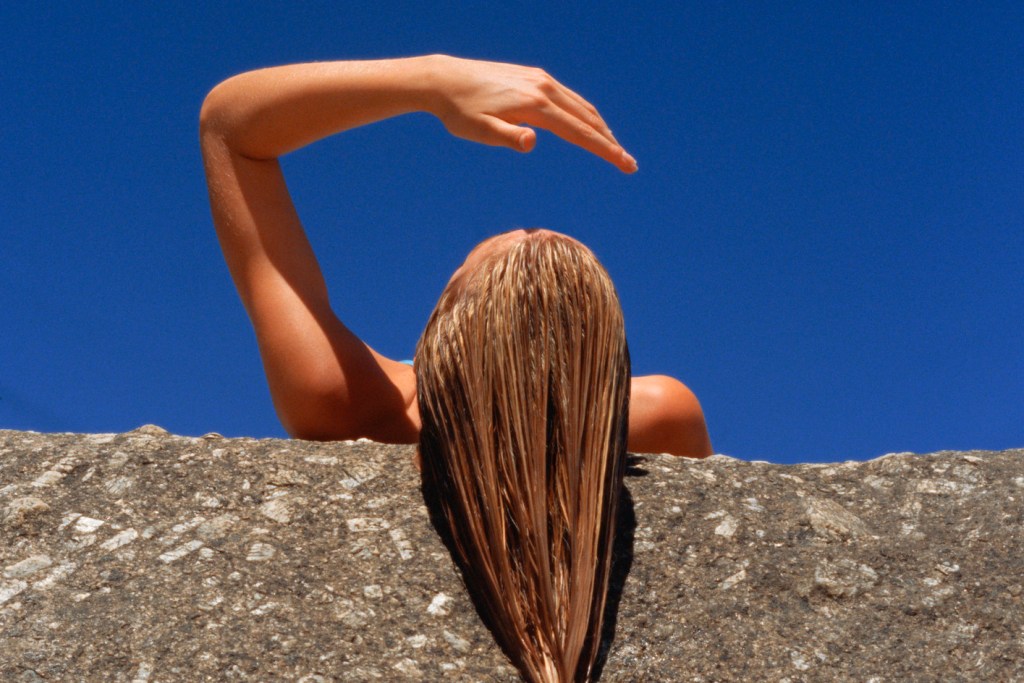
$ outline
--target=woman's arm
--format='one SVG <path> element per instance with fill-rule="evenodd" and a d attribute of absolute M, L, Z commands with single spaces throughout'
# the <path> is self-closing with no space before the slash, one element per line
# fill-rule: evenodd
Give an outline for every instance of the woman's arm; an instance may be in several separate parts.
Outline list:
<path fill-rule="evenodd" d="M 609 161 L 627 173 L 637 170 L 635 162 L 620 146 L 594 107 L 540 69 L 509 64 L 468 60 L 438 55 L 403 59 L 356 62 L 329 62 L 290 65 L 248 72 L 226 80 L 211 91 L 203 105 L 201 119 L 202 132 L 220 136 L 234 151 L 253 159 L 273 159 L 335 133 L 413 111 L 426 111 L 440 118 L 454 135 L 481 143 L 528 151 L 535 145 L 535 132 L 516 123 L 541 127 Z"/>
<path fill-rule="evenodd" d="M 351 333 L 333 313 L 321 271 L 291 201 L 277 157 L 332 134 L 408 112 L 425 111 L 436 115 L 455 136 L 529 152 L 536 142 L 534 131 L 516 124 L 542 127 L 631 173 L 636 162 L 622 149 L 592 106 L 539 69 L 438 56 L 394 60 L 300 64 L 245 73 L 222 82 L 205 98 L 200 117 L 201 142 L 214 222 L 231 274 L 255 329 L 276 410 L 289 433 L 305 438 L 332 439 L 365 436 L 382 441 L 415 442 L 419 427 L 411 369 L 378 354 Z"/>

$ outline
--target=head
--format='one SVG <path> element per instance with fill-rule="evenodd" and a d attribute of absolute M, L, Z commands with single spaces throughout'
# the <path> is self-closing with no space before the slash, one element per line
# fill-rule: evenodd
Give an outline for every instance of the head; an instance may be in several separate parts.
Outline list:
<path fill-rule="evenodd" d="M 598 649 L 609 573 L 616 511 L 624 465 L 630 374 L 621 308 L 610 278 L 591 252 L 578 242 L 558 233 L 537 230 L 509 232 L 478 245 L 450 281 L 428 323 L 416 351 L 417 390 L 422 423 L 420 446 L 425 488 L 476 601 L 500 643 L 526 677 L 537 682 L 587 679 Z"/>

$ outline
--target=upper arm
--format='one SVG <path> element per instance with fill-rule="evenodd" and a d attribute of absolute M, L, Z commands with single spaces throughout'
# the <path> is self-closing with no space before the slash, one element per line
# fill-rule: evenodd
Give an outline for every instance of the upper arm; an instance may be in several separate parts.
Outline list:
<path fill-rule="evenodd" d="M 208 115 L 205 105 L 200 136 L 214 222 L 230 272 L 254 327 L 265 371 L 278 415 L 291 435 L 322 439 L 370 436 L 384 440 L 410 440 L 409 405 L 415 389 L 410 369 L 376 353 L 346 328 L 332 311 L 322 273 L 295 210 L 277 159 L 250 159 L 232 150 Z"/>

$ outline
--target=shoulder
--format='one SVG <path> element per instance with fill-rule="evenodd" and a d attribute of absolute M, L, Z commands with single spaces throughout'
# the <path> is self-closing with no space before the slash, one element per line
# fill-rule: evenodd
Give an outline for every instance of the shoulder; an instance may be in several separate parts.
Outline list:
<path fill-rule="evenodd" d="M 693 457 L 705 457 L 712 452 L 703 410 L 695 394 L 681 381 L 667 375 L 652 375 L 632 378 L 629 431 L 629 450 L 636 452 L 662 452 Z"/>

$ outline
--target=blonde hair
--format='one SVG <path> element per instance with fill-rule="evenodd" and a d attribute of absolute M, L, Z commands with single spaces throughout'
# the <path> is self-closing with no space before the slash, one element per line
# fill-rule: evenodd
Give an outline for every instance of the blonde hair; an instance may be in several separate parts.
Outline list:
<path fill-rule="evenodd" d="M 420 441 L 425 491 L 475 602 L 500 644 L 527 680 L 548 682 L 590 679 L 599 647 L 611 564 L 614 532 L 626 450 L 630 369 L 621 308 L 609 276 L 588 248 L 558 233 L 532 233 L 491 257 L 444 292 L 417 346 L 415 366 L 422 427 Z"/>

